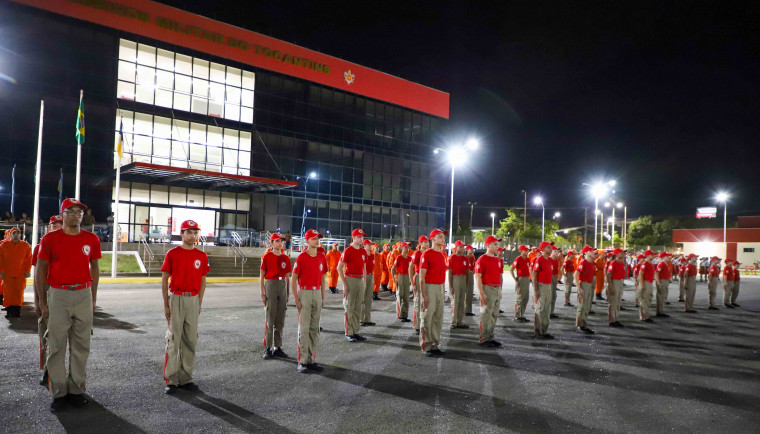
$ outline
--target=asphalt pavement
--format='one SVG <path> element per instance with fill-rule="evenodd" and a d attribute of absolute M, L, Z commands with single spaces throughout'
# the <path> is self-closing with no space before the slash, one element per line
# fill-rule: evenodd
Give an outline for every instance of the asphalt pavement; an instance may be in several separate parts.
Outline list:
<path fill-rule="evenodd" d="M 317 361 L 326 367 L 323 373 L 296 373 L 297 312 L 291 298 L 285 325 L 283 349 L 290 359 L 263 360 L 264 309 L 259 295 L 258 282 L 208 285 L 201 315 L 194 377 L 202 392 L 164 396 L 162 374 L 166 327 L 159 285 L 142 283 L 101 285 L 87 372 L 90 407 L 51 414 L 47 390 L 39 385 L 38 341 L 30 287 L 20 320 L 0 318 L 0 427 L 1 432 L 343 432 L 347 433 L 464 432 L 686 432 L 757 433 L 760 423 L 760 278 L 744 279 L 737 309 L 707 310 L 707 291 L 705 283 L 698 284 L 695 315 L 683 313 L 683 304 L 676 302 L 678 289 L 671 284 L 668 310 L 672 317 L 649 324 L 638 321 L 632 286 L 626 287 L 620 320 L 625 328 L 607 327 L 606 302 L 595 303 L 590 321 L 594 336 L 575 333 L 575 309 L 563 306 L 564 292 L 558 292 L 557 320 L 552 320 L 549 331 L 557 337 L 554 341 L 533 340 L 532 324 L 511 322 L 514 305 L 513 281 L 507 277 L 495 338 L 505 345 L 498 350 L 477 346 L 479 316 L 466 317 L 470 330 L 448 330 L 450 306 L 446 305 L 441 348 L 447 352 L 442 358 L 424 357 L 410 323 L 395 322 L 395 306 L 387 292 L 373 304 L 375 326 L 362 328 L 366 343 L 349 343 L 344 340 L 342 296 L 326 294 Z M 527 317 L 532 318 L 533 310 L 529 303 Z"/>

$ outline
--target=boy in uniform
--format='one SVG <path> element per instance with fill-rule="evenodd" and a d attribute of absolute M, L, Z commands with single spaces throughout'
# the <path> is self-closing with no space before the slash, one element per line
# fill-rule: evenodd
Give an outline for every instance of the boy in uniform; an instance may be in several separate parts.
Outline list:
<path fill-rule="evenodd" d="M 520 254 L 513 262 L 510 272 L 515 282 L 515 288 L 516 296 L 514 321 L 521 322 L 530 322 L 525 316 L 525 311 L 530 295 L 530 286 L 531 278 L 529 254 L 530 250 L 526 245 L 520 245 L 518 249 Z"/>
<path fill-rule="evenodd" d="M 414 296 L 413 299 L 413 308 L 414 312 L 413 319 L 413 327 L 417 335 L 420 335 L 421 320 L 422 304 L 420 292 L 420 267 L 422 255 L 429 247 L 430 241 L 428 237 L 424 235 L 421 235 L 418 240 L 418 250 L 415 251 L 410 266 L 410 278 Z"/>
<path fill-rule="evenodd" d="M 554 262 L 550 257 L 552 246 L 549 242 L 544 241 L 539 246 L 538 250 L 542 255 L 535 258 L 532 268 L 532 280 L 534 288 L 534 298 L 535 308 L 534 323 L 535 337 L 545 339 L 553 339 L 552 335 L 548 333 L 548 327 L 550 322 L 552 279 L 556 274 L 554 267 Z"/>
<path fill-rule="evenodd" d="M 357 342 L 367 340 L 363 336 L 359 335 L 361 314 L 366 284 L 365 284 L 367 252 L 362 247 L 364 233 L 362 229 L 357 228 L 352 231 L 352 243 L 344 249 L 338 267 L 340 278 L 343 284 L 344 292 L 345 332 L 345 339 L 350 342 Z"/>
<path fill-rule="evenodd" d="M 579 263 L 574 274 L 574 278 L 578 291 L 578 306 L 576 312 L 576 325 L 578 333 L 593 334 L 593 330 L 587 327 L 587 319 L 592 303 L 594 291 L 594 278 L 596 271 L 596 266 L 594 262 L 596 251 L 589 246 L 585 246 L 580 252 L 584 257 Z"/>
<path fill-rule="evenodd" d="M 397 319 L 402 322 L 411 322 L 408 318 L 410 279 L 409 272 L 412 259 L 409 255 L 410 244 L 405 242 L 400 245 L 401 254 L 397 256 L 391 268 L 391 273 L 394 279 L 397 294 L 396 305 L 396 309 Z"/>
<path fill-rule="evenodd" d="M 710 257 L 711 264 L 708 271 L 708 282 L 709 304 L 709 310 L 718 310 L 718 308 L 715 304 L 715 300 L 717 291 L 718 283 L 720 280 L 720 259 L 716 256 Z"/>
<path fill-rule="evenodd" d="M 282 349 L 282 336 L 289 293 L 287 283 L 292 269 L 290 257 L 284 253 L 283 246 L 284 236 L 275 232 L 270 236 L 271 249 L 262 256 L 260 270 L 260 285 L 261 297 L 265 307 L 265 332 L 264 343 L 265 351 L 262 357 L 268 359 L 275 357 L 288 358 Z"/>
<path fill-rule="evenodd" d="M 655 271 L 655 282 L 657 286 L 656 305 L 656 317 L 665 318 L 670 316 L 664 312 L 664 310 L 667 300 L 670 280 L 672 276 L 671 259 L 671 255 L 666 252 L 660 253 L 661 262 L 657 265 Z"/>
<path fill-rule="evenodd" d="M 368 239 L 364 239 L 362 245 L 366 252 L 365 273 L 366 271 L 364 298 L 362 302 L 362 313 L 360 325 L 367 326 L 372 326 L 377 325 L 371 321 L 371 310 L 374 292 L 374 270 L 375 266 L 374 243 Z"/>
<path fill-rule="evenodd" d="M 429 237 L 432 243 L 432 247 L 423 253 L 420 262 L 420 291 L 422 302 L 420 345 L 423 353 L 428 357 L 439 356 L 445 354 L 438 348 L 442 328 L 445 282 L 447 266 L 444 248 L 446 231 L 434 228 Z"/>
<path fill-rule="evenodd" d="M 499 244 L 502 240 L 492 236 L 488 236 L 485 241 L 487 250 L 485 254 L 479 257 L 476 262 L 474 278 L 478 289 L 481 306 L 481 315 L 479 345 L 489 347 L 499 347 L 503 345 L 494 339 L 494 330 L 499 312 L 500 301 L 502 294 L 502 284 L 503 260 L 497 257 L 496 253 Z"/>
<path fill-rule="evenodd" d="M 465 312 L 466 298 L 468 258 L 464 253 L 465 244 L 460 240 L 456 240 L 454 252 L 448 258 L 448 278 L 451 297 L 452 301 L 451 306 L 451 320 L 450 329 L 461 328 L 470 328 L 464 324 L 463 320 Z"/>

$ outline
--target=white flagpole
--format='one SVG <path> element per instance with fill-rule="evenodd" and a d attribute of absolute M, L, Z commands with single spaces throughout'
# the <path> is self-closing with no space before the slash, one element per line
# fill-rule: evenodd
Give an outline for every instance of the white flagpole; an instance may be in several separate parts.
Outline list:
<path fill-rule="evenodd" d="M 39 226 L 39 204 L 40 194 L 41 172 L 41 162 L 42 142 L 43 124 L 44 102 L 45 101 L 41 100 L 39 126 L 38 139 L 35 181 L 35 191 L 33 213 L 33 223 L 32 246 L 36 246 L 38 242 Z"/>
<path fill-rule="evenodd" d="M 120 235 L 118 229 L 119 216 L 120 172 L 121 160 L 117 155 L 117 164 L 116 173 L 114 205 L 114 215 L 112 241 L 112 253 L 111 274 L 111 278 L 116 277 L 117 271 L 117 256 L 118 236 Z M 122 147 L 124 146 L 122 142 Z"/>
<path fill-rule="evenodd" d="M 77 144 L 77 152 L 76 173 L 75 196 L 76 199 L 81 200 L 80 193 L 80 185 L 81 163 L 81 145 Z M 83 90 L 80 90 L 80 103 L 78 109 L 81 107 L 83 96 Z"/>

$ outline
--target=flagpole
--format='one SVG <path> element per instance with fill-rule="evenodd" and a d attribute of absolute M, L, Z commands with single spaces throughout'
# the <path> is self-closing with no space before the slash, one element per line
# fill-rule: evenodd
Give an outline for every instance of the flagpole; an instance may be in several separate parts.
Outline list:
<path fill-rule="evenodd" d="M 15 216 L 15 176 L 16 164 L 14 163 L 12 170 L 12 175 L 11 196 L 11 201 L 10 210 L 11 214 Z"/>
<path fill-rule="evenodd" d="M 63 194 L 63 172 L 61 167 L 60 170 L 60 174 L 58 187 L 59 197 L 59 210 L 61 206 L 63 199 L 62 200 Z"/>
<path fill-rule="evenodd" d="M 77 154 L 76 171 L 75 198 L 81 200 L 80 193 L 81 156 L 81 146 L 78 141 L 77 146 Z M 82 108 L 83 90 L 80 89 L 80 102 L 79 107 Z M 78 119 L 80 115 L 78 112 Z"/>
<path fill-rule="evenodd" d="M 112 254 L 111 273 L 111 277 L 116 277 L 117 271 L 117 257 L 118 235 L 119 210 L 120 190 L 120 173 L 121 159 L 117 157 L 116 179 L 115 183 L 114 212 L 112 243 Z"/>
<path fill-rule="evenodd" d="M 41 172 L 41 162 L 42 142 L 43 124 L 44 100 L 41 100 L 38 139 L 37 154 L 35 178 L 35 191 L 33 213 L 33 221 L 32 246 L 36 246 L 38 242 L 39 228 L 39 204 L 40 194 Z"/>

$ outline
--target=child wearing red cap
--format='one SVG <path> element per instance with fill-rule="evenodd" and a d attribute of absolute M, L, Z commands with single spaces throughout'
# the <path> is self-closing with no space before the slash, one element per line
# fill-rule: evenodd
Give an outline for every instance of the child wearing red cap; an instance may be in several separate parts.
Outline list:
<path fill-rule="evenodd" d="M 444 248 L 446 231 L 434 229 L 429 236 L 433 246 L 423 253 L 420 263 L 420 293 L 422 297 L 422 306 L 420 344 L 422 352 L 428 357 L 439 356 L 445 354 L 439 349 L 440 337 L 442 327 L 445 284 L 445 279 L 447 268 L 446 258 Z"/>
<path fill-rule="evenodd" d="M 367 339 L 360 335 L 360 321 L 366 286 L 365 282 L 367 253 L 362 247 L 364 233 L 362 229 L 357 228 L 352 231 L 352 242 L 342 253 L 338 267 L 340 279 L 343 284 L 344 296 L 344 309 L 345 339 L 350 342 L 359 342 Z"/>
<path fill-rule="evenodd" d="M 165 393 L 174 394 L 178 387 L 191 391 L 199 390 L 192 378 L 198 334 L 198 320 L 206 285 L 206 276 L 210 269 L 207 254 L 194 247 L 200 230 L 196 221 L 186 220 L 181 225 L 180 235 L 183 244 L 168 251 L 161 269 L 162 273 L 162 291 L 165 313 L 168 324 L 164 371 L 163 376 L 166 384 Z"/>
<path fill-rule="evenodd" d="M 494 329 L 497 321 L 502 291 L 503 260 L 496 255 L 498 244 L 503 240 L 492 236 L 486 237 L 485 244 L 487 249 L 486 253 L 478 258 L 475 267 L 475 273 L 474 277 L 478 289 L 481 305 L 480 335 L 479 344 L 483 346 L 492 347 L 499 347 L 503 345 L 494 339 Z"/>
<path fill-rule="evenodd" d="M 530 322 L 525 317 L 524 313 L 530 296 L 529 292 L 531 277 L 529 253 L 531 249 L 524 245 L 520 245 L 518 249 L 520 254 L 513 262 L 510 272 L 515 282 L 515 292 L 516 292 L 514 321 L 521 322 Z"/>
<path fill-rule="evenodd" d="M 465 246 L 467 262 L 466 283 L 465 310 L 465 316 L 474 316 L 472 310 L 474 291 L 474 269 L 476 261 L 474 254 L 474 248 L 469 244 Z"/>
<path fill-rule="evenodd" d="M 413 317 L 413 327 L 418 336 L 420 333 L 422 305 L 420 291 L 420 272 L 421 258 L 425 251 L 429 249 L 430 241 L 427 236 L 421 235 L 418 240 L 418 248 L 413 255 L 410 267 L 410 275 L 412 288 L 414 296 L 413 299 L 413 308 L 414 312 Z"/>
<path fill-rule="evenodd" d="M 737 261 L 733 261 L 734 277 L 734 284 L 732 288 L 731 299 L 731 307 L 740 307 L 740 305 L 736 303 L 740 288 L 740 276 L 741 276 L 739 268 L 741 264 Z"/>
<path fill-rule="evenodd" d="M 465 244 L 460 240 L 456 240 L 454 252 L 448 258 L 448 279 L 451 297 L 451 319 L 450 328 L 470 328 L 464 322 L 465 307 L 466 301 L 466 285 L 468 261 L 464 251 Z"/>
<path fill-rule="evenodd" d="M 696 291 L 696 278 L 698 271 L 697 261 L 698 255 L 693 254 L 689 254 L 687 258 L 687 262 L 684 269 L 684 278 L 685 282 L 684 286 L 685 296 L 685 301 L 684 305 L 686 313 L 698 313 L 693 307 L 694 299 Z"/>
<path fill-rule="evenodd" d="M 660 254 L 661 262 L 656 266 L 655 273 L 655 282 L 657 291 L 656 300 L 656 317 L 665 318 L 670 317 L 664 311 L 667 300 L 670 280 L 672 276 L 671 259 L 671 255 L 665 251 Z"/>
<path fill-rule="evenodd" d="M 319 372 L 324 369 L 316 363 L 316 358 L 320 328 L 319 323 L 327 284 L 325 276 L 328 270 L 325 256 L 318 252 L 319 240 L 324 236 L 313 229 L 309 229 L 304 235 L 307 245 L 307 249 L 300 253 L 296 259 L 291 278 L 291 286 L 294 290 L 294 299 L 298 313 L 298 348 L 297 371 L 304 374 L 310 370 Z"/>
<path fill-rule="evenodd" d="M 532 281 L 534 288 L 534 300 L 535 308 L 534 323 L 535 337 L 545 339 L 553 339 L 552 335 L 548 333 L 548 329 L 550 321 L 551 304 L 552 278 L 557 275 L 554 266 L 554 261 L 550 260 L 551 249 L 552 245 L 548 242 L 542 242 L 539 247 L 541 255 L 536 257 L 533 264 Z"/>
<path fill-rule="evenodd" d="M 261 297 L 265 307 L 265 335 L 263 343 L 265 351 L 262 357 L 268 359 L 275 357 L 288 358 L 282 349 L 282 333 L 284 326 L 287 302 L 289 298 L 289 293 L 287 282 L 292 269 L 290 257 L 284 252 L 283 247 L 284 236 L 276 232 L 270 236 L 271 248 L 261 257 L 260 274 L 260 287 Z"/>
<path fill-rule="evenodd" d="M 717 290 L 718 283 L 721 270 L 720 267 L 720 259 L 716 256 L 710 257 L 710 266 L 708 270 L 708 283 L 709 305 L 709 310 L 718 310 L 718 306 L 715 306 L 715 301 Z"/>

